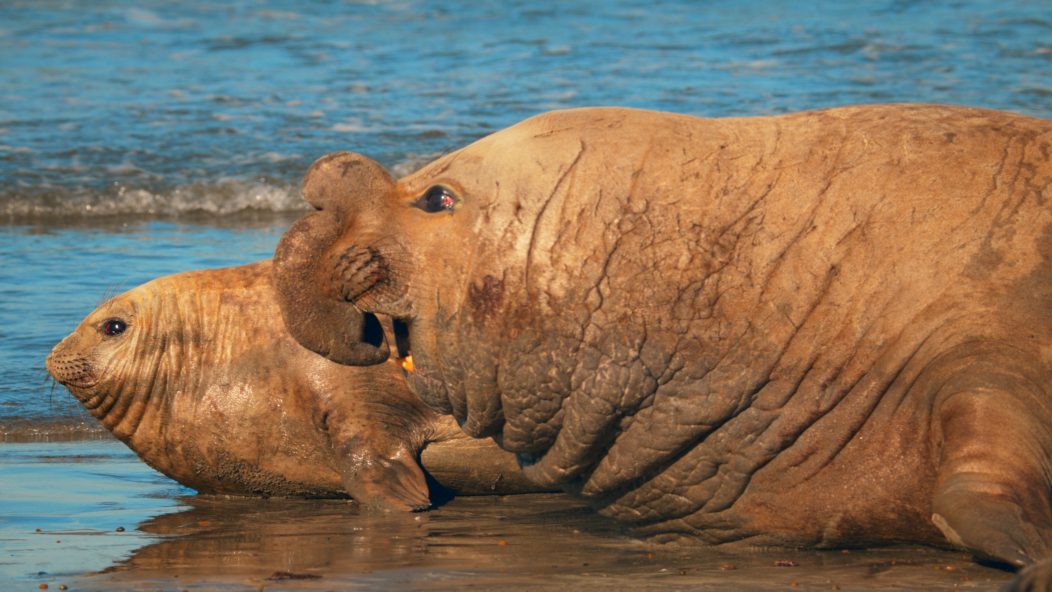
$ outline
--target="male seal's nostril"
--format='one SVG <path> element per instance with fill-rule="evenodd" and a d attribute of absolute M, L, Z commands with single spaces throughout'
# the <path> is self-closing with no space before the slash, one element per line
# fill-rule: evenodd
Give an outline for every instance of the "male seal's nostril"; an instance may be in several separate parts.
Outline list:
<path fill-rule="evenodd" d="M 303 179 L 302 192 L 305 200 L 318 211 L 329 211 L 339 219 L 352 207 L 374 202 L 375 199 L 387 193 L 394 185 L 394 181 L 386 170 L 378 163 L 362 155 L 350 152 L 338 152 L 321 157 L 311 165 Z"/>
<path fill-rule="evenodd" d="M 381 252 L 374 247 L 363 248 L 353 245 L 337 254 L 333 268 L 335 277 L 334 282 L 339 288 L 340 296 L 346 301 L 351 302 L 355 301 L 367 292 L 385 281 L 389 276 L 389 269 L 386 260 Z"/>

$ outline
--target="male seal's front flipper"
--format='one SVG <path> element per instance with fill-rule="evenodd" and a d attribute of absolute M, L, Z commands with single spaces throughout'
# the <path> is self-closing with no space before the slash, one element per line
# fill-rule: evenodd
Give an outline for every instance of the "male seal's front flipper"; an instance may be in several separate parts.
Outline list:
<path fill-rule="evenodd" d="M 1049 451 L 1052 447 L 1050 427 L 1033 420 L 1049 411 L 1036 409 L 1048 403 L 1039 378 L 1017 370 L 1020 366 L 997 355 L 998 359 L 973 361 L 966 372 L 952 378 L 943 385 L 936 400 L 935 423 L 941 436 L 939 469 L 932 509 L 932 520 L 951 543 L 971 551 L 981 558 L 1021 568 L 1030 567 L 1013 583 L 1014 589 L 1047 589 L 1026 587 L 1024 580 L 1049 582 L 1052 575 L 1052 510 L 1050 506 Z"/>

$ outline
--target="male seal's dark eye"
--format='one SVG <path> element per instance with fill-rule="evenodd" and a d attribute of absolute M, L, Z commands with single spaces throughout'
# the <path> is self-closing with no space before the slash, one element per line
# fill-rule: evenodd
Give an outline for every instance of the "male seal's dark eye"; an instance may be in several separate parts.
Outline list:
<path fill-rule="evenodd" d="M 457 200 L 451 191 L 441 186 L 434 186 L 427 191 L 424 195 L 420 197 L 414 205 L 419 208 L 427 212 L 432 213 L 452 210 Z"/>
<path fill-rule="evenodd" d="M 104 334 L 108 336 L 114 336 L 122 334 L 127 328 L 127 326 L 125 322 L 119 319 L 111 319 L 104 322 L 102 328 Z"/>

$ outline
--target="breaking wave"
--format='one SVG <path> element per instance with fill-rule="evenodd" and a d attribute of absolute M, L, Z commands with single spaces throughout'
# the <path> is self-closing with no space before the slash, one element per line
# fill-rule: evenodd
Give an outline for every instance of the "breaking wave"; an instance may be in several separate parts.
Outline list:
<path fill-rule="evenodd" d="M 23 442 L 59 442 L 102 439 L 112 439 L 112 435 L 91 418 L 71 418 L 24 419 L 14 418 L 0 418 L 0 442 L 4 443 Z"/>
<path fill-rule="evenodd" d="M 73 188 L 32 190 L 0 194 L 0 216 L 10 218 L 94 217 L 98 216 L 137 215 L 176 216 L 184 214 L 201 213 L 221 216 L 249 212 L 278 212 L 297 211 L 306 209 L 298 188 L 290 184 L 274 184 L 263 182 L 235 180 L 230 179 L 209 183 L 197 183 L 164 189 L 131 188 L 122 186 L 107 190 Z"/>
<path fill-rule="evenodd" d="M 245 180 L 232 178 L 165 187 L 142 188 L 116 184 L 108 188 L 47 186 L 0 190 L 0 219 L 14 220 L 27 219 L 85 218 L 125 215 L 170 216 L 201 214 L 213 216 L 225 216 L 249 213 L 275 213 L 304 211 L 309 208 L 300 195 L 299 182 Z M 411 153 L 389 168 L 396 178 L 410 173 L 435 158 L 437 154 L 416 155 Z"/>

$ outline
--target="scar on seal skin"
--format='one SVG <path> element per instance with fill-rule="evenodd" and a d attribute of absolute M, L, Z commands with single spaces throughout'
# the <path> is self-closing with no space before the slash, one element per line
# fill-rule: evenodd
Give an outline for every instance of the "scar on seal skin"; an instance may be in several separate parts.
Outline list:
<path fill-rule="evenodd" d="M 372 506 L 415 511 L 431 506 L 424 468 L 442 485 L 459 494 L 519 493 L 544 490 L 524 479 L 512 455 L 489 443 L 466 438 L 450 418 L 437 415 L 408 392 L 396 361 L 363 369 L 338 365 L 301 347 L 285 331 L 273 292 L 269 260 L 250 265 L 178 274 L 154 280 L 103 303 L 47 357 L 47 369 L 108 429 L 151 466 L 183 484 L 204 493 L 276 496 L 350 497 Z"/>
<path fill-rule="evenodd" d="M 366 156 L 347 152 L 323 157 L 304 176 L 304 198 L 315 208 L 290 227 L 275 252 L 275 282 L 288 328 L 302 344 L 344 364 L 373 365 L 388 355 L 385 346 L 358 338 L 365 313 L 389 315 L 403 323 L 417 371 L 408 381 L 412 391 L 477 437 L 490 437 L 519 456 L 531 480 L 581 495 L 600 511 L 649 533 L 714 543 L 838 547 L 909 541 L 960 547 L 986 559 L 1025 568 L 1018 585 L 1040 588 L 1052 581 L 1052 509 L 1052 122 L 998 111 L 949 106 L 904 104 L 856 106 L 776 116 L 714 119 L 618 108 L 574 109 L 543 114 L 488 136 L 397 181 Z M 344 253 L 368 253 L 385 264 L 379 276 L 335 270 L 332 263 Z"/>

